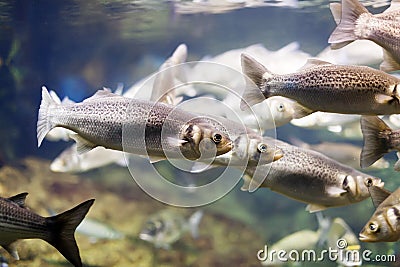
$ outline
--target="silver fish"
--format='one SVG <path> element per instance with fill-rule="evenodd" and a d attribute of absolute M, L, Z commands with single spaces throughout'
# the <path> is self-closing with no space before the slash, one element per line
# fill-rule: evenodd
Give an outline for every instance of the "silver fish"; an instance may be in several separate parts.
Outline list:
<path fill-rule="evenodd" d="M 313 212 L 323 210 L 327 208 L 348 205 L 361 201 L 369 197 L 369 194 L 367 185 L 372 184 L 382 188 L 384 183 L 378 178 L 365 174 L 331 159 L 320 153 L 310 150 L 293 146 L 287 143 L 277 140 L 275 145 L 283 151 L 284 156 L 273 163 L 260 166 L 247 168 L 244 178 L 244 184 L 241 190 L 254 190 L 254 186 L 250 181 L 251 177 L 264 175 L 265 179 L 260 187 L 266 187 L 270 189 L 286 196 L 302 202 L 308 203 L 307 210 Z"/>
<path fill-rule="evenodd" d="M 361 167 L 364 168 L 369 166 L 381 158 L 385 154 L 392 150 L 400 151 L 400 130 L 393 130 L 382 120 L 378 117 L 374 116 L 361 116 L 361 127 L 363 135 L 364 141 L 364 145 L 361 153 L 360 162 Z"/>
<path fill-rule="evenodd" d="M 103 147 L 97 147 L 85 153 L 81 154 L 78 153 L 76 144 L 73 145 L 64 150 L 63 152 L 54 159 L 50 165 L 50 169 L 54 172 L 60 172 L 79 173 L 84 172 L 103 166 L 110 164 L 115 163 L 121 166 L 127 166 L 127 163 L 125 161 L 124 153 L 120 151 L 107 149 Z"/>
<path fill-rule="evenodd" d="M 202 151 L 214 151 L 218 156 L 231 150 L 232 146 L 227 130 L 217 121 L 202 115 L 189 113 L 167 104 L 142 100 L 132 99 L 113 94 L 107 90 L 100 90 L 93 96 L 85 100 L 81 103 L 60 105 L 53 100 L 48 93 L 47 89 L 43 86 L 42 95 L 42 100 L 39 111 L 37 126 L 38 147 L 47 133 L 54 127 L 61 127 L 73 130 L 76 134 L 71 137 L 77 142 L 78 152 L 86 152 L 98 146 L 102 146 L 106 148 L 142 155 L 149 155 L 152 161 L 165 159 L 167 155 L 171 157 L 179 157 L 183 156 L 189 159 L 199 159 L 202 155 Z"/>
<path fill-rule="evenodd" d="M 331 49 L 338 49 L 356 40 L 365 39 L 370 40 L 381 46 L 384 50 L 384 60 L 379 69 L 385 71 L 394 71 L 400 69 L 400 46 L 399 42 L 400 36 L 400 26 L 399 22 L 400 16 L 399 0 L 393 0 L 390 8 L 383 13 L 373 15 L 357 0 L 342 0 L 342 4 L 332 3 L 330 7 L 333 15 L 336 21 L 340 20 L 338 25 L 331 35 L 328 41 L 331 45 Z"/>
<path fill-rule="evenodd" d="M 303 111 L 306 115 L 316 111 L 321 111 L 346 114 L 357 114 L 372 115 L 400 113 L 400 97 L 397 88 L 400 83 L 400 79 L 378 70 L 363 66 L 346 66 L 336 65 L 326 62 L 314 59 L 309 59 L 306 65 L 296 73 L 281 75 L 274 74 L 248 55 L 242 54 L 242 62 L 243 72 L 249 77 L 252 82 L 248 81 L 241 104 L 242 109 L 260 102 L 269 97 L 278 95 L 292 99 L 296 101 L 305 108 Z"/>
<path fill-rule="evenodd" d="M 183 215 L 171 209 L 166 209 L 158 212 L 150 216 L 145 223 L 139 235 L 140 239 L 153 243 L 155 247 L 160 248 L 169 249 L 172 244 L 179 240 L 182 235 L 189 230 L 194 238 L 198 238 L 198 226 L 200 222 L 203 215 L 203 212 L 200 210 L 196 212 L 187 220 L 183 217 Z"/>
<path fill-rule="evenodd" d="M 392 193 L 382 188 L 378 188 L 373 186 L 370 189 L 371 197 L 376 208 L 376 210 L 359 234 L 359 239 L 364 242 L 395 242 L 400 240 L 400 187 Z"/>
<path fill-rule="evenodd" d="M 14 242 L 20 239 L 32 239 L 36 238 L 44 240 L 54 247 L 70 262 L 77 267 L 82 266 L 79 250 L 74 237 L 74 233 L 76 228 L 86 215 L 93 203 L 94 199 L 88 200 L 69 210 L 56 216 L 48 217 L 43 217 L 31 211 L 25 207 L 25 199 L 28 193 L 22 193 L 9 198 L 0 198 L 0 230 L 1 236 L 0 241 L 0 245 L 8 251 L 17 261 L 19 258 Z"/>
<path fill-rule="evenodd" d="M 76 229 L 76 233 L 78 233 L 86 236 L 89 237 L 90 241 L 93 243 L 97 242 L 98 239 L 122 239 L 124 236 L 124 234 L 111 227 L 100 221 L 89 218 L 84 218 L 77 228 Z"/>

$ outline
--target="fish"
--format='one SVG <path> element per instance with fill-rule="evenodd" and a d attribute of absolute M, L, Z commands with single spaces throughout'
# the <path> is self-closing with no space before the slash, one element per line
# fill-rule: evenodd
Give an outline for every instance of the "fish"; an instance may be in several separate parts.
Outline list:
<path fill-rule="evenodd" d="M 179 240 L 186 231 L 190 231 L 193 237 L 196 238 L 198 237 L 198 227 L 200 223 L 203 216 L 203 211 L 199 210 L 192 214 L 189 219 L 186 220 L 182 214 L 174 210 L 170 209 L 165 209 L 155 213 L 148 218 L 143 226 L 139 235 L 139 239 L 153 243 L 156 248 L 160 248 L 169 249 L 173 243 Z"/>
<path fill-rule="evenodd" d="M 397 88 L 400 83 L 400 79 L 387 73 L 364 66 L 348 66 L 336 65 L 315 59 L 309 59 L 305 66 L 295 73 L 282 75 L 274 74 L 248 55 L 242 53 L 242 65 L 244 74 L 249 77 L 246 88 L 243 94 L 241 104 L 241 109 L 245 109 L 264 100 L 266 98 L 277 95 L 289 98 L 296 101 L 303 106 L 303 113 L 308 114 L 318 111 L 346 114 L 377 115 L 400 113 L 400 97 Z"/>
<path fill-rule="evenodd" d="M 400 220 L 400 188 L 399 188 L 393 192 L 391 192 L 383 188 L 372 186 L 368 189 L 370 190 L 371 198 L 376 209 L 372 216 L 359 233 L 359 240 L 363 242 L 397 242 L 400 238 L 400 228 L 399 224 Z"/>
<path fill-rule="evenodd" d="M 353 230 L 350 227 L 342 218 L 336 216 L 332 221 L 326 237 L 327 244 L 326 244 L 328 248 L 337 249 L 338 251 L 338 256 L 336 262 L 341 266 L 361 266 L 362 262 L 361 253 L 358 252 L 361 247 L 357 237 Z M 337 242 L 344 242 L 342 244 Z"/>
<path fill-rule="evenodd" d="M 372 41 L 379 45 L 383 48 L 383 61 L 379 69 L 388 72 L 400 69 L 400 47 L 399 43 L 400 35 L 400 26 L 398 22 L 400 18 L 400 11 L 399 0 L 392 0 L 391 6 L 387 10 L 380 14 L 372 14 L 357 0 L 342 0 L 341 4 L 333 2 L 330 6 L 335 20 L 338 21 L 340 16 L 340 21 L 336 28 L 332 33 L 328 40 L 332 49 L 338 49 L 356 40 L 364 39 Z"/>
<path fill-rule="evenodd" d="M 105 89 L 97 91 L 93 96 L 80 103 L 62 105 L 54 101 L 48 93 L 47 88 L 42 87 L 42 99 L 38 114 L 37 129 L 38 148 L 47 134 L 54 127 L 62 127 L 74 131 L 75 134 L 70 137 L 77 142 L 77 149 L 79 153 L 84 153 L 98 146 L 102 146 L 106 148 L 142 155 L 149 155 L 151 162 L 163 160 L 168 156 L 172 158 L 184 156 L 188 159 L 198 159 L 204 154 L 210 157 L 223 154 L 231 150 L 232 144 L 227 131 L 219 122 L 204 115 L 189 113 L 168 104 L 128 98 L 114 94 Z M 212 153 L 201 153 L 208 151 L 216 152 Z"/>
<path fill-rule="evenodd" d="M 81 154 L 78 153 L 76 144 L 73 144 L 60 153 L 50 164 L 50 171 L 56 172 L 81 173 L 110 164 L 116 163 L 120 166 L 127 166 L 125 159 L 124 153 L 120 151 L 115 150 L 107 149 L 103 147 L 97 147 L 85 153 Z"/>
<path fill-rule="evenodd" d="M 318 221 L 318 229 L 316 230 L 304 229 L 290 234 L 284 237 L 272 245 L 267 247 L 269 252 L 273 250 L 276 251 L 285 250 L 283 251 L 289 252 L 295 249 L 298 253 L 302 253 L 305 250 L 311 250 L 316 248 L 323 234 L 328 231 L 331 224 L 330 220 L 321 216 L 323 215 L 319 212 L 316 213 Z M 274 266 L 283 265 L 288 263 L 288 261 L 283 261 L 279 259 L 276 255 L 272 258 L 270 257 L 268 258 L 264 253 L 264 259 L 260 262 L 264 266 Z"/>
<path fill-rule="evenodd" d="M 400 130 L 392 130 L 383 120 L 378 117 L 374 116 L 361 116 L 361 127 L 363 135 L 364 142 L 360 158 L 360 165 L 362 168 L 366 168 L 381 158 L 387 153 L 392 150 L 400 151 Z"/>
<path fill-rule="evenodd" d="M 111 240 L 120 239 L 124 238 L 124 234 L 117 230 L 100 221 L 90 218 L 84 218 L 81 223 L 80 223 L 76 229 L 76 233 L 84 235 L 88 237 L 92 243 L 96 242 L 100 239 L 107 239 Z"/>
<path fill-rule="evenodd" d="M 369 197 L 368 185 L 372 184 L 383 188 L 384 183 L 381 179 L 361 172 L 355 169 L 340 163 L 318 152 L 307 149 L 294 146 L 280 140 L 276 140 L 276 147 L 281 149 L 283 153 L 283 157 L 271 163 L 255 167 L 250 166 L 246 171 L 243 177 L 244 182 L 241 189 L 244 191 L 253 191 L 257 189 L 252 183 L 253 175 L 259 176 L 263 175 L 265 179 L 259 187 L 264 187 L 298 201 L 308 204 L 306 210 L 310 212 L 314 212 L 324 210 L 330 207 L 336 207 L 348 205 L 359 202 Z"/>
<path fill-rule="evenodd" d="M 79 250 L 74 237 L 74 233 L 76 228 L 86 215 L 94 202 L 94 199 L 88 200 L 69 210 L 55 216 L 47 217 L 43 217 L 33 212 L 25 206 L 25 200 L 28 193 L 24 192 L 8 198 L 0 198 L 0 230 L 1 234 L 0 245 L 5 249 L 17 260 L 19 260 L 19 256 L 14 242 L 21 239 L 41 239 L 47 242 L 54 247 L 72 264 L 76 267 L 82 266 Z"/>
<path fill-rule="evenodd" d="M 324 142 L 317 144 L 308 144 L 300 140 L 295 138 L 291 138 L 291 143 L 297 146 L 304 148 L 310 149 L 321 153 L 341 163 L 349 166 L 353 168 L 360 169 L 360 155 L 363 148 L 358 146 L 350 143 L 330 142 Z M 389 162 L 381 158 L 369 167 L 376 169 L 383 169 L 389 167 Z"/>

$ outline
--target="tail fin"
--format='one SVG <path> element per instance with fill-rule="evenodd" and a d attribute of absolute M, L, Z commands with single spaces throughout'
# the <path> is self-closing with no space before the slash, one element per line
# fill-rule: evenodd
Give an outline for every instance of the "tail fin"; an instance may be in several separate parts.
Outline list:
<path fill-rule="evenodd" d="M 244 110 L 251 106 L 261 102 L 265 99 L 260 89 L 262 85 L 263 81 L 263 77 L 265 73 L 269 73 L 273 75 L 267 68 L 250 56 L 242 53 L 241 58 L 242 71 L 250 80 L 246 79 L 246 86 L 244 90 L 240 106 L 241 109 Z"/>
<path fill-rule="evenodd" d="M 38 146 L 39 148 L 41 144 L 46 135 L 54 126 L 50 123 L 49 119 L 48 112 L 49 107 L 54 106 L 60 105 L 61 104 L 56 102 L 58 101 L 50 95 L 46 87 L 44 85 L 42 88 L 42 99 L 39 110 L 38 115 L 37 128 L 37 132 Z M 58 100 L 60 99 L 57 96 Z"/>
<path fill-rule="evenodd" d="M 198 229 L 199 225 L 204 213 L 203 212 L 202 210 L 199 210 L 190 216 L 189 221 L 189 225 L 191 233 L 193 237 L 194 238 L 198 238 L 199 234 L 198 233 Z"/>
<path fill-rule="evenodd" d="M 379 159 L 386 153 L 388 152 L 390 147 L 388 141 L 385 136 L 389 135 L 392 131 L 381 119 L 375 116 L 361 116 L 361 127 L 363 135 L 364 141 L 364 145 L 362 149 L 360 163 L 361 167 L 365 168 L 371 165 Z"/>
<path fill-rule="evenodd" d="M 335 29 L 331 35 L 328 41 L 331 45 L 331 49 L 338 49 L 343 47 L 352 42 L 358 38 L 355 33 L 356 22 L 360 15 L 364 13 L 369 13 L 367 9 L 357 0 L 342 0 L 341 18 L 340 22 Z M 330 9 L 331 10 L 336 22 L 338 14 L 337 5 Z"/>
<path fill-rule="evenodd" d="M 47 242 L 53 246 L 70 262 L 76 267 L 82 267 L 82 265 L 78 247 L 75 240 L 74 233 L 76 228 L 81 222 L 84 218 L 92 205 L 94 203 L 94 199 L 92 199 L 84 202 L 73 208 L 58 215 L 52 217 L 48 217 L 47 220 L 52 234 Z"/>

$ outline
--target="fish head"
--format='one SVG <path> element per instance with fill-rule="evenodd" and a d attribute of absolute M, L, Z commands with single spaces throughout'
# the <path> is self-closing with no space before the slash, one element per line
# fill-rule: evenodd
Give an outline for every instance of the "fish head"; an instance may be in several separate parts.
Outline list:
<path fill-rule="evenodd" d="M 292 104 L 293 101 L 283 97 L 277 96 L 275 96 L 268 99 L 267 100 L 268 105 L 273 118 L 276 124 L 276 126 L 280 126 L 288 122 L 293 119 L 294 110 L 291 104 Z"/>
<path fill-rule="evenodd" d="M 395 207 L 388 207 L 386 208 L 377 210 L 361 231 L 359 235 L 359 239 L 364 242 L 394 242 L 400 239 L 400 234 L 399 225 L 400 217 L 399 210 Z"/>
<path fill-rule="evenodd" d="M 201 123 L 189 122 L 183 129 L 180 134 L 180 138 L 186 142 L 182 144 L 182 148 L 189 153 L 194 152 L 195 154 L 195 159 L 202 157 L 202 155 L 209 155 L 213 157 L 225 154 L 231 150 L 233 146 L 232 141 L 229 136 L 228 131 L 224 129 L 223 125 L 217 122 L 212 124 L 208 123 Z M 217 123 L 219 127 L 215 127 L 215 123 Z"/>
<path fill-rule="evenodd" d="M 139 238 L 145 241 L 151 242 L 154 243 L 159 239 L 165 229 L 165 225 L 163 221 L 163 220 L 158 219 L 156 220 L 148 220 L 143 227 L 139 235 Z"/>
<path fill-rule="evenodd" d="M 369 197 L 370 195 L 368 187 L 372 186 L 376 186 L 383 189 L 384 183 L 380 178 L 369 176 L 362 174 L 351 174 L 345 176 L 342 183 L 342 188 L 349 193 L 348 196 L 351 202 L 358 202 L 363 200 Z"/>
<path fill-rule="evenodd" d="M 276 147 L 274 139 L 263 137 L 256 135 L 250 135 L 246 138 L 248 138 L 247 147 L 243 150 L 247 151 L 248 163 L 252 165 L 258 165 L 256 164 L 262 165 L 270 163 L 279 159 L 283 156 L 282 150 Z M 244 137 L 245 135 L 240 136 Z M 233 148 L 236 149 L 236 147 Z"/>
<path fill-rule="evenodd" d="M 56 172 L 78 172 L 82 169 L 81 162 L 81 158 L 76 149 L 76 148 L 75 144 L 73 146 L 62 152 L 58 157 L 53 160 L 50 166 L 51 171 Z"/>

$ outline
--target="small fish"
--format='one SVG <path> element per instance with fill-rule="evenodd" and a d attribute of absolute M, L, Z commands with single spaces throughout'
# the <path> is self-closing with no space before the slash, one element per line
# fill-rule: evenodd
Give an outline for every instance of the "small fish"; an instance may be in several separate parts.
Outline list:
<path fill-rule="evenodd" d="M 66 149 L 51 162 L 50 169 L 54 172 L 60 172 L 79 173 L 84 172 L 103 166 L 110 164 L 115 163 L 121 166 L 127 166 L 123 152 L 115 150 L 107 149 L 103 147 L 97 147 L 85 153 L 81 154 L 78 153 L 76 144 L 74 144 Z"/>
<path fill-rule="evenodd" d="M 342 0 L 342 4 L 334 3 L 330 5 L 332 13 L 336 21 L 340 20 L 338 25 L 331 35 L 328 41 L 331 45 L 332 49 L 338 49 L 356 40 L 365 39 L 370 40 L 381 46 L 384 50 L 384 60 L 380 67 L 381 70 L 388 72 L 400 69 L 400 47 L 399 43 L 400 35 L 400 27 L 399 23 L 400 15 L 400 6 L 398 0 L 392 0 L 392 4 L 386 11 L 381 14 L 372 15 L 358 0 Z"/>
<path fill-rule="evenodd" d="M 361 253 L 358 253 L 359 257 L 356 257 L 357 254 L 352 253 L 349 251 L 359 251 L 361 247 L 358 240 L 356 235 L 347 223 L 341 218 L 338 217 L 333 220 L 329 229 L 327 233 L 327 248 L 338 249 L 338 256 L 336 262 L 341 266 L 361 266 L 362 260 Z M 338 240 L 345 240 L 345 248 L 338 247 Z"/>
<path fill-rule="evenodd" d="M 46 134 L 55 127 L 62 127 L 76 132 L 72 137 L 76 142 L 79 153 L 84 153 L 98 146 L 141 155 L 149 155 L 151 161 L 153 162 L 165 159 L 167 155 L 171 157 L 179 157 L 183 155 L 189 159 L 199 159 L 202 155 L 202 147 L 219 155 L 223 154 L 231 150 L 232 146 L 228 132 L 219 122 L 204 115 L 189 113 L 168 104 L 128 98 L 114 94 L 107 90 L 100 90 L 96 94 L 80 103 L 61 105 L 53 100 L 44 86 L 42 92 L 42 100 L 39 111 L 37 126 L 38 147 L 41 144 Z"/>
<path fill-rule="evenodd" d="M 140 239 L 153 243 L 155 247 L 160 248 L 169 249 L 172 244 L 181 238 L 181 237 L 186 231 L 190 231 L 193 237 L 196 238 L 198 237 L 198 227 L 204 212 L 200 210 L 191 215 L 191 217 L 187 220 L 179 213 L 173 210 L 169 209 L 165 209 L 158 212 L 150 216 L 144 225 L 139 235 Z"/>
<path fill-rule="evenodd" d="M 260 187 L 266 187 L 274 191 L 296 200 L 303 202 L 308 203 L 307 210 L 313 212 L 323 210 L 327 208 L 348 205 L 359 202 L 369 197 L 369 194 L 367 185 L 372 184 L 382 188 L 384 183 L 378 178 L 363 173 L 344 165 L 317 152 L 303 148 L 296 147 L 282 141 L 276 140 L 276 146 L 282 150 L 284 156 L 281 158 L 269 164 L 247 168 L 242 190 L 254 191 L 257 187 L 253 185 L 250 179 L 254 179 L 254 176 L 264 176 L 264 180 Z"/>
<path fill-rule="evenodd" d="M 55 216 L 47 217 L 43 217 L 29 210 L 25 205 L 25 199 L 28 193 L 22 193 L 9 198 L 0 198 L 0 230 L 1 236 L 0 241 L 0 245 L 10 253 L 17 261 L 19 258 L 14 242 L 20 239 L 32 239 L 36 238 L 44 240 L 54 247 L 70 262 L 77 267 L 82 266 L 79 250 L 74 237 L 74 233 L 76 228 L 86 215 L 93 203 L 94 199 L 88 200 L 69 210 Z"/>
<path fill-rule="evenodd" d="M 363 66 L 348 66 L 336 65 L 326 62 L 314 59 L 309 59 L 306 65 L 296 73 L 280 75 L 272 73 L 262 65 L 248 55 L 242 54 L 242 62 L 243 72 L 249 77 L 252 82 L 247 79 L 247 85 L 242 98 L 241 107 L 243 109 L 263 101 L 266 98 L 277 95 L 289 98 L 298 102 L 303 108 L 301 116 L 318 111 L 347 114 L 354 114 L 375 115 L 400 113 L 400 98 L 397 87 L 400 83 L 400 79 L 381 71 Z"/>
<path fill-rule="evenodd" d="M 359 234 L 359 240 L 366 242 L 397 242 L 400 238 L 400 187 L 392 193 L 384 188 L 378 188 L 372 185 L 369 189 L 376 210 Z"/>
<path fill-rule="evenodd" d="M 93 243 L 97 242 L 97 240 L 102 239 L 122 239 L 124 236 L 124 234 L 116 230 L 102 222 L 89 218 L 84 218 L 77 228 L 76 229 L 76 233 L 84 235 L 88 237 L 89 237 L 90 241 Z"/>
<path fill-rule="evenodd" d="M 364 139 L 364 145 L 361 153 L 360 162 L 361 167 L 364 168 L 369 166 L 381 158 L 385 154 L 392 150 L 400 151 L 400 130 L 392 130 L 383 120 L 378 117 L 374 116 L 361 116 L 361 127 Z"/>
<path fill-rule="evenodd" d="M 292 138 L 291 143 L 297 146 L 304 148 L 310 149 L 321 153 L 341 163 L 349 166 L 355 168 L 360 168 L 360 156 L 362 149 L 361 147 L 349 143 L 329 142 L 324 142 L 317 144 L 308 144 L 298 139 Z M 380 159 L 370 166 L 371 168 L 380 169 L 389 167 L 389 162 L 383 159 Z"/>

